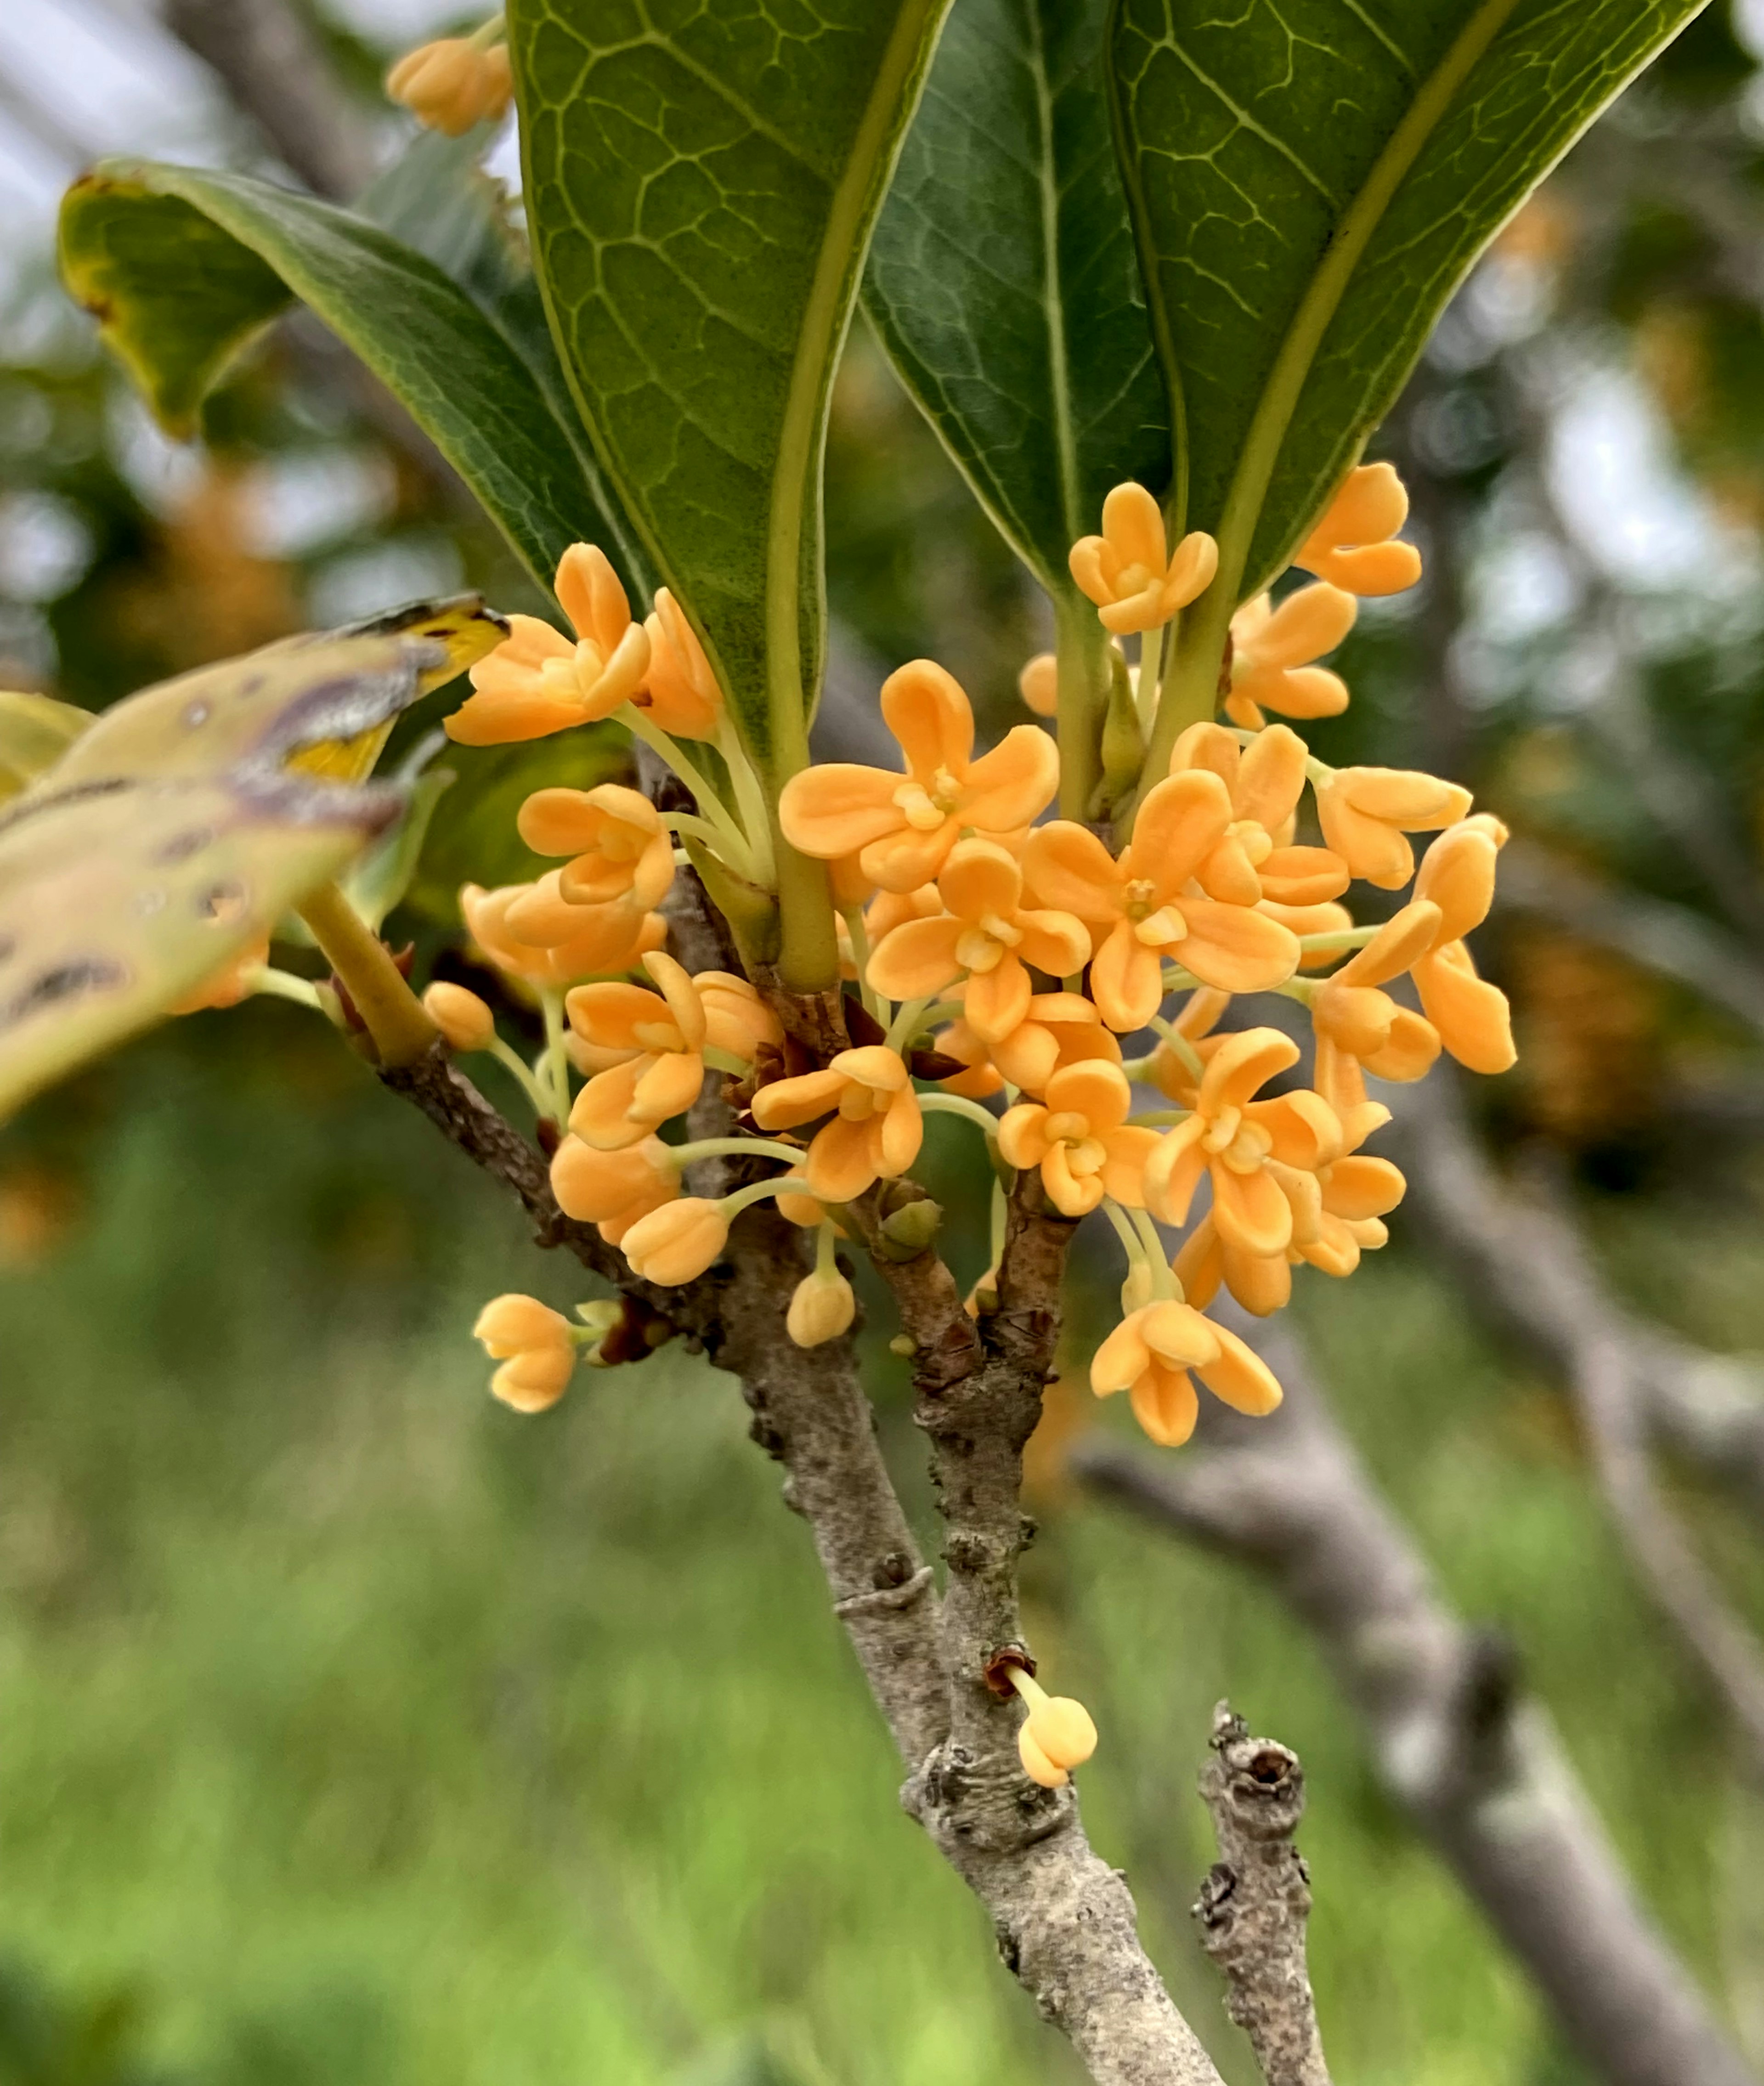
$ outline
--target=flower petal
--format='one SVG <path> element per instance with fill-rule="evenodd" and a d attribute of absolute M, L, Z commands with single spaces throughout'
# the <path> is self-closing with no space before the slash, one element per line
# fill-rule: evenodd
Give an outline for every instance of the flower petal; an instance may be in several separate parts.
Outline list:
<path fill-rule="evenodd" d="M 1161 1446 L 1182 1446 L 1191 1437 L 1198 1418 L 1198 1398 L 1190 1377 L 1186 1371 L 1171 1369 L 1154 1362 L 1131 1386 L 1131 1402 L 1136 1419 L 1148 1437 Z"/>
<path fill-rule="evenodd" d="M 1284 1253 L 1291 1240 L 1293 1226 L 1292 1208 L 1272 1174 L 1262 1167 L 1243 1174 L 1215 1160 L 1211 1168 L 1213 1195 L 1212 1218 L 1222 1242 L 1251 1254 Z"/>
<path fill-rule="evenodd" d="M 803 770 L 786 782 L 779 799 L 779 821 L 786 839 L 803 853 L 824 860 L 852 853 L 904 826 L 905 815 L 893 798 L 904 778 L 881 769 L 847 763 L 829 763 Z"/>
<path fill-rule="evenodd" d="M 1089 975 L 1091 997 L 1108 1027 L 1119 1033 L 1130 1033 L 1146 1026 L 1165 998 L 1160 955 L 1136 940 L 1130 921 L 1118 920 L 1093 957 Z"/>
<path fill-rule="evenodd" d="M 1039 726 L 1013 726 L 998 746 L 969 766 L 961 799 L 961 819 L 982 832 L 1001 836 L 1028 826 L 1050 804 L 1059 788 L 1059 759 L 1055 740 Z"/>
<path fill-rule="evenodd" d="M 939 992 L 960 976 L 961 967 L 955 951 L 963 930 L 962 922 L 947 915 L 908 921 L 887 934 L 872 952 L 867 972 L 867 981 L 877 990 L 897 1001 L 921 998 Z"/>
<path fill-rule="evenodd" d="M 1245 994 L 1274 989 L 1294 975 L 1302 953 L 1297 937 L 1269 915 L 1258 909 L 1224 905 L 1210 899 L 1190 897 L 1181 900 L 1181 910 L 1191 931 L 1173 951 L 1179 962 L 1204 983 L 1229 994 Z"/>
<path fill-rule="evenodd" d="M 1015 916 L 1021 902 L 1023 873 L 1015 858 L 994 841 L 971 837 L 956 843 L 938 879 L 938 890 L 948 912 L 965 922 L 977 922 L 989 913 L 1008 922 Z"/>
<path fill-rule="evenodd" d="M 1220 1352 L 1216 1360 L 1196 1365 L 1203 1381 L 1214 1394 L 1236 1410 L 1253 1416 L 1263 1416 L 1280 1406 L 1283 1394 L 1279 1382 L 1264 1362 L 1239 1338 L 1224 1326 L 1216 1326 Z"/>
<path fill-rule="evenodd" d="M 1148 879 L 1161 902 L 1178 894 L 1223 836 L 1231 820 L 1230 798 L 1220 777 L 1206 769 L 1191 769 L 1167 777 L 1147 794 L 1136 817 L 1131 841 L 1123 862 L 1126 875 Z"/>
<path fill-rule="evenodd" d="M 969 700 L 955 679 L 934 662 L 921 658 L 909 662 L 884 679 L 880 697 L 883 720 L 901 747 L 910 773 L 927 781 L 942 768 L 959 779 L 967 770 L 973 747 L 974 724 Z M 1038 727 L 1024 727 L 1044 738 Z"/>
<path fill-rule="evenodd" d="M 1040 906 L 1059 909 L 1088 921 L 1106 920 L 1119 914 L 1123 871 L 1095 833 L 1073 822 L 1056 820 L 1032 831 L 1023 852 L 1023 868 L 1026 885 Z"/>

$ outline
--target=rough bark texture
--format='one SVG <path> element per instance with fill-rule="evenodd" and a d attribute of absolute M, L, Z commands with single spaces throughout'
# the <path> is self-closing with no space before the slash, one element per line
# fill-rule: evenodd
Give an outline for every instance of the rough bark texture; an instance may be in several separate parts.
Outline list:
<path fill-rule="evenodd" d="M 1380 1496 L 1312 1382 L 1304 1357 L 1291 1338 L 1220 1311 L 1263 1352 L 1286 1388 L 1286 1403 L 1265 1421 L 1209 1413 L 1211 1450 L 1162 1458 L 1097 1443 L 1078 1452 L 1074 1467 L 1099 1492 L 1122 1501 L 1154 1522 L 1263 1570 L 1314 1636 L 1364 1720 L 1387 1790 L 1446 1860 L 1540 1988 L 1566 2036 L 1608 2086 L 1759 2086 L 1699 1988 L 1639 1905 L 1541 1706 L 1521 1690 L 1512 1650 L 1498 1634 L 1468 1626 L 1442 1599 L 1414 1543 Z"/>
<path fill-rule="evenodd" d="M 1312 1901 L 1308 1870 L 1294 1840 L 1304 1810 L 1304 1773 L 1296 1754 L 1272 1739 L 1252 1736 L 1246 1723 L 1222 1702 L 1216 1708 L 1210 1756 L 1200 1774 L 1200 1791 L 1212 1820 L 1220 1858 L 1204 1881 L 1195 1912 L 1208 1955 L 1228 1981 L 1229 2017 L 1247 2033 L 1268 2086 L 1330 2086 L 1308 1973 L 1305 1932 Z"/>
<path fill-rule="evenodd" d="M 1033 1174 L 1012 1194 L 995 1313 L 970 1320 L 946 1266 L 933 1252 L 901 1263 L 877 1256 L 914 1347 L 918 1422 L 927 1434 L 946 1530 L 947 1586 L 940 1601 L 886 1470 L 849 1339 L 803 1351 L 784 1335 L 783 1305 L 807 1261 L 806 1236 L 764 1204 L 738 1219 L 722 1264 L 695 1282 L 664 1290 L 638 1280 L 594 1228 L 563 1216 L 552 1195 L 545 1160 L 438 1051 L 383 1079 L 522 1200 L 542 1245 L 562 1245 L 629 1299 L 643 1345 L 672 1330 L 740 1380 L 756 1441 L 785 1467 L 786 1502 L 807 1521 L 840 1618 L 909 1772 L 901 1799 L 986 1909 L 1003 1959 L 1046 2019 L 1066 2033 L 1097 2086 L 1222 2086 L 1216 2070 L 1166 1994 L 1140 1943 L 1127 1884 L 1089 1846 L 1074 1790 L 1043 1790 L 1024 1776 L 1015 1743 L 1021 1708 L 987 1684 L 993 1653 L 1020 1645 L 1016 1564 L 1033 1530 L 1020 1507 L 1021 1450 L 1037 1420 L 1057 1338 L 1059 1288 L 1072 1225 L 1046 1212 Z M 683 873 L 667 902 L 676 951 L 690 970 L 727 967 L 727 954 L 696 879 Z M 812 1049 L 842 1043 L 840 1010 L 816 1002 L 793 1008 L 787 1028 Z M 718 1159 L 694 1169 L 693 1191 L 718 1194 L 748 1176 L 742 1161 Z M 692 1117 L 693 1135 L 724 1135 L 731 1120 L 714 1077 Z M 859 1237 L 873 1237 L 879 1219 L 874 1196 L 849 1211 Z"/>

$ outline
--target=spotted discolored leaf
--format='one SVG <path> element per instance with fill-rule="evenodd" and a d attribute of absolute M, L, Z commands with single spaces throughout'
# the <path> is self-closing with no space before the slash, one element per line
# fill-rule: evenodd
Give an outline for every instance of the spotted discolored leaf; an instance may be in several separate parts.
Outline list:
<path fill-rule="evenodd" d="M 1221 537 L 1220 594 L 1241 599 L 1279 570 L 1400 390 L 1447 300 L 1496 232 L 1564 151 L 1655 51 L 1700 10 L 1701 0 L 1114 0 L 1111 69 L 1122 151 L 1154 322 L 1182 437 L 1186 523 Z"/>
<path fill-rule="evenodd" d="M 150 1024 L 271 931 L 289 909 L 335 876 L 397 819 L 407 798 L 401 789 L 361 782 L 398 713 L 498 642 L 504 626 L 474 596 L 416 605 L 350 629 L 291 639 L 134 694 L 97 717 L 30 787 L 0 810 L 0 1116 L 86 1058 Z"/>
<path fill-rule="evenodd" d="M 824 639 L 820 478 L 829 395 L 871 230 L 948 0 L 742 0 L 709 7 L 664 0 L 513 0 L 507 15 L 522 114 L 526 201 L 539 278 L 569 378 L 608 475 L 662 576 L 689 611 L 722 679 L 743 733 L 759 760 L 786 774 L 807 762 L 807 721 L 820 679 Z"/>
<path fill-rule="evenodd" d="M 64 756 L 52 777 L 55 784 L 211 776 L 244 768 L 262 775 L 294 767 L 321 779 L 356 781 L 370 772 L 393 721 L 408 704 L 482 658 L 505 634 L 506 625 L 474 594 L 439 603 L 419 603 L 343 630 L 296 636 L 141 691 L 102 714 Z"/>
<path fill-rule="evenodd" d="M 377 787 L 343 789 L 287 777 L 250 787 L 213 780 L 127 783 L 32 792 L 0 813 L 0 1119 L 67 1071 L 146 1026 L 266 934 L 287 909 L 334 875 L 397 814 L 398 794 Z"/>
<path fill-rule="evenodd" d="M 66 753 L 69 747 L 94 721 L 92 713 L 35 692 L 0 691 L 0 806 L 21 793 Z"/>

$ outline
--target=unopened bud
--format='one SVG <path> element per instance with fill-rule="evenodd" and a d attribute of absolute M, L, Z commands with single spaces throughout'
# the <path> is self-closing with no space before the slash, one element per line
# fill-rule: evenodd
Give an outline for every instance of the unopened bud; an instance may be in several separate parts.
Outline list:
<path fill-rule="evenodd" d="M 1058 713 L 1058 675 L 1056 654 L 1046 651 L 1030 659 L 1020 671 L 1018 680 L 1019 692 L 1026 707 L 1039 717 L 1051 717 Z"/>
<path fill-rule="evenodd" d="M 1097 1743 L 1097 1729 L 1086 1709 L 1073 1698 L 1049 1696 L 1035 1679 L 1020 1667 L 1009 1672 L 1009 1680 L 1028 1706 L 1029 1713 L 1018 1734 L 1018 1752 L 1025 1773 L 1041 1786 L 1054 1789 L 1065 1785 L 1071 1770 L 1091 1757 Z"/>
<path fill-rule="evenodd" d="M 562 1397 L 575 1368 L 576 1355 L 573 1347 L 523 1350 L 505 1362 L 493 1373 L 490 1386 L 493 1397 L 514 1411 L 527 1414 L 546 1411 Z"/>
<path fill-rule="evenodd" d="M 482 1309 L 473 1327 L 473 1335 L 494 1359 L 506 1359 L 527 1350 L 549 1348 L 561 1352 L 571 1350 L 573 1334 L 567 1319 L 534 1297 L 519 1293 L 507 1293 L 494 1298 Z"/>
<path fill-rule="evenodd" d="M 786 1327 L 790 1338 L 799 1347 L 812 1347 L 839 1337 L 850 1329 L 855 1313 L 855 1297 L 850 1284 L 837 1270 L 816 1270 L 798 1284 L 786 1313 Z"/>
<path fill-rule="evenodd" d="M 450 1048 L 463 1054 L 487 1049 L 495 1035 L 494 1016 L 487 1003 L 468 989 L 447 981 L 435 981 L 422 994 L 422 1003 Z"/>
<path fill-rule="evenodd" d="M 722 1250 L 728 1240 L 729 1220 L 721 1203 L 701 1198 L 687 1197 L 664 1204 L 640 1219 L 623 1234 L 620 1245 L 633 1271 L 644 1279 L 666 1287 L 684 1284 L 704 1273 Z"/>

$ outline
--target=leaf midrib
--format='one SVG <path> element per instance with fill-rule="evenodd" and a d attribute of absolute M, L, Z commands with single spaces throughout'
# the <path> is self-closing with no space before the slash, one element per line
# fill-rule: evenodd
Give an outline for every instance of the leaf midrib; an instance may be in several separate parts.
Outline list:
<path fill-rule="evenodd" d="M 803 513 L 813 495 L 825 399 L 840 340 L 850 320 L 851 300 L 842 294 L 856 267 L 859 241 L 881 155 L 905 83 L 922 49 L 925 20 L 941 11 L 947 0 L 911 0 L 898 14 L 843 170 L 833 189 L 791 368 L 774 466 L 768 520 L 765 616 L 769 762 L 779 782 L 807 764 L 807 705 L 802 677 L 800 601 Z"/>
<path fill-rule="evenodd" d="M 1221 569 L 1213 591 L 1236 602 L 1267 489 L 1311 364 L 1366 248 L 1403 181 L 1466 80 L 1517 6 L 1518 0 L 1483 0 L 1417 94 L 1342 218 L 1289 326 L 1255 411 L 1221 513 L 1219 532 Z"/>

